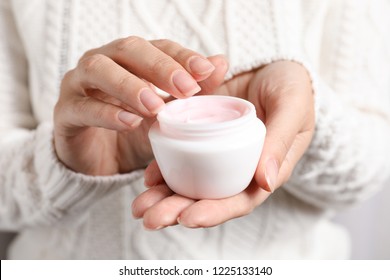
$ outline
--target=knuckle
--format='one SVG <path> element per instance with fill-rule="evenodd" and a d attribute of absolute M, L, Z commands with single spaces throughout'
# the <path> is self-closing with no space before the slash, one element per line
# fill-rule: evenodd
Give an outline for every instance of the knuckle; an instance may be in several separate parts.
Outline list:
<path fill-rule="evenodd" d="M 118 79 L 118 81 L 115 85 L 115 91 L 120 93 L 127 92 L 129 89 L 132 83 L 132 79 L 130 75 L 124 75 Z"/>
<path fill-rule="evenodd" d="M 178 61 L 187 59 L 188 58 L 195 55 L 195 54 L 187 49 L 183 48 L 179 48 L 175 55 L 174 54 L 173 58 Z"/>
<path fill-rule="evenodd" d="M 157 39 L 159 40 L 154 40 L 153 42 L 155 46 L 159 48 L 164 49 L 175 44 L 177 45 L 178 44 L 168 39 Z"/>
<path fill-rule="evenodd" d="M 64 75 L 62 80 L 63 82 L 63 83 L 70 80 L 72 77 L 74 73 L 74 69 L 67 71 Z"/>
<path fill-rule="evenodd" d="M 87 100 L 88 99 L 84 98 L 75 102 L 77 103 L 73 105 L 75 106 L 72 106 L 73 111 L 72 114 L 76 115 L 74 116 L 79 116 L 84 114 L 89 113 Z"/>
<path fill-rule="evenodd" d="M 108 106 L 99 106 L 94 110 L 93 117 L 99 122 L 101 122 L 105 120 L 108 112 L 107 107 Z"/>
<path fill-rule="evenodd" d="M 88 119 L 93 119 L 95 123 L 100 123 L 106 118 L 107 112 L 107 106 L 101 105 L 103 106 L 95 106 L 89 102 L 89 98 L 84 98 L 80 100 L 79 100 L 73 108 L 73 113 L 72 111 L 73 116 L 79 116 L 80 121 Z M 88 125 L 85 122 L 84 125 Z M 83 117 L 80 116 L 85 116 Z"/>
<path fill-rule="evenodd" d="M 89 50 L 88 50 L 85 52 L 84 53 L 81 57 L 80 60 L 84 59 L 90 56 L 91 56 L 96 53 L 96 49 L 91 49 Z"/>
<path fill-rule="evenodd" d="M 73 69 L 68 71 L 64 74 L 64 75 L 61 81 L 61 86 L 60 84 L 61 91 L 60 89 L 61 95 L 59 96 L 63 95 L 63 93 L 68 91 L 69 85 L 74 81 L 75 73 L 75 69 Z"/>
<path fill-rule="evenodd" d="M 172 67 L 172 60 L 168 57 L 162 56 L 158 56 L 160 57 L 155 58 L 153 63 L 150 65 L 149 70 L 152 74 L 158 74 L 162 73 L 167 72 L 167 69 L 171 69 Z"/>
<path fill-rule="evenodd" d="M 137 46 L 146 42 L 147 41 L 142 38 L 137 36 L 130 36 L 125 38 L 117 41 L 115 48 L 116 46 L 117 51 L 121 52 L 130 50 Z"/>
<path fill-rule="evenodd" d="M 100 54 L 92 54 L 94 55 L 87 56 L 83 58 L 79 61 L 79 65 L 82 71 L 86 74 L 88 74 L 95 71 L 101 66 L 102 62 L 106 59 L 104 55 Z"/>

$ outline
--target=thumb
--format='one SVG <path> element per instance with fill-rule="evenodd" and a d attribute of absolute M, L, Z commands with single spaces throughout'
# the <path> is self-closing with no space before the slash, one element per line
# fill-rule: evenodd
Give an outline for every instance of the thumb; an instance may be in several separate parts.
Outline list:
<path fill-rule="evenodd" d="M 259 186 L 268 191 L 272 192 L 278 187 L 279 183 L 279 175 L 280 167 L 284 160 L 288 152 L 292 142 L 292 138 L 283 128 L 279 123 L 279 119 L 272 119 L 266 124 L 267 132 L 264 144 L 262 153 L 255 175 L 255 179 Z M 292 136 L 296 131 L 291 131 Z"/>
<path fill-rule="evenodd" d="M 289 92 L 288 94 L 284 93 L 279 94 L 279 100 L 271 102 L 265 113 L 265 124 L 267 132 L 261 157 L 254 177 L 257 183 L 264 189 L 272 192 L 284 182 L 290 175 L 295 165 L 306 149 L 311 139 L 312 127 L 307 125 L 308 121 L 315 115 L 308 109 L 310 105 L 302 99 L 302 95 Z"/>
<path fill-rule="evenodd" d="M 224 56 L 222 55 L 214 55 L 216 56 L 212 56 L 208 57 L 208 60 L 214 65 L 215 69 L 208 78 L 202 81 L 198 82 L 199 85 L 202 89 L 202 91 L 197 95 L 202 94 L 207 94 L 214 93 L 219 86 L 224 82 L 224 78 L 228 70 L 229 66 L 228 62 Z"/>

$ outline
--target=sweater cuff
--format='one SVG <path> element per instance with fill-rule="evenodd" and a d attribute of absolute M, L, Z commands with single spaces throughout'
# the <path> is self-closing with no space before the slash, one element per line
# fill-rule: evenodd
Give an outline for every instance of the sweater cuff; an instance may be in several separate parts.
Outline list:
<path fill-rule="evenodd" d="M 52 124 L 44 123 L 37 128 L 34 164 L 38 175 L 39 184 L 42 188 L 42 200 L 45 204 L 41 206 L 42 212 L 35 216 L 43 219 L 45 223 L 57 220 L 65 215 L 84 212 L 95 202 L 101 198 L 115 191 L 124 186 L 129 185 L 143 176 L 143 170 L 139 170 L 126 174 L 121 174 L 110 176 L 90 176 L 74 172 L 63 165 L 58 159 L 55 152 L 53 142 L 53 129 Z"/>

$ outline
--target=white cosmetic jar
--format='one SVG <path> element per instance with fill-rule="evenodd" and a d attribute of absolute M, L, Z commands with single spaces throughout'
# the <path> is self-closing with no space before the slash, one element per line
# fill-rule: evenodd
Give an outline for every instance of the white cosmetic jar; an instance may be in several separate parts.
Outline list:
<path fill-rule="evenodd" d="M 257 118 L 255 108 L 253 104 L 243 99 L 226 96 L 197 96 L 186 99 L 177 99 L 166 104 L 165 108 L 157 115 L 157 120 L 152 126 L 149 132 L 149 137 L 154 155 L 167 185 L 176 193 L 194 199 L 216 199 L 225 198 L 240 193 L 249 185 L 253 177 L 260 158 L 266 132 L 264 124 Z"/>

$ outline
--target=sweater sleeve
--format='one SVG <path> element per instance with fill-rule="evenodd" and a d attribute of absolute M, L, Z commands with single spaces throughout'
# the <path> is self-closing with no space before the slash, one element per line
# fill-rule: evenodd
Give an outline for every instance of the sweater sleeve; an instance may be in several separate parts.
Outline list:
<path fill-rule="evenodd" d="M 28 85 L 28 64 L 13 16 L 8 1 L 0 1 L 0 70 L 0 202 L 0 229 L 17 230 L 27 226 L 46 225 L 62 221 L 66 218 L 83 213 L 95 202 L 100 198 L 123 186 L 131 184 L 135 180 L 142 176 L 142 172 L 136 171 L 129 174 L 103 177 L 97 177 L 87 176 L 73 172 L 64 167 L 57 159 L 53 146 L 53 129 L 51 123 L 43 123 L 37 126 L 30 104 Z"/>
<path fill-rule="evenodd" d="M 311 144 L 305 154 L 297 165 L 289 181 L 283 187 L 292 194 L 303 200 L 322 208 L 340 208 L 354 204 L 368 198 L 384 185 L 389 176 L 390 166 L 388 156 L 390 152 L 390 121 L 389 110 L 381 111 L 380 106 L 366 105 L 362 107 L 358 106 L 351 101 L 341 99 L 328 85 L 320 82 L 316 92 L 317 121 L 315 134 Z M 350 94 L 370 94 L 370 92 L 355 91 Z M 387 102 L 385 95 L 390 93 L 383 91 L 383 102 Z"/>
<path fill-rule="evenodd" d="M 384 186 L 390 174 L 390 162 L 388 158 L 390 150 L 390 41 L 387 34 L 390 24 L 387 16 L 390 11 L 389 3 L 384 1 L 380 6 L 379 2 L 362 1 L 358 4 L 354 1 L 347 1 L 341 5 L 335 5 L 328 12 L 341 15 L 339 22 L 329 15 L 325 16 L 322 30 L 317 30 L 317 34 L 322 34 L 319 41 L 318 65 L 312 75 L 315 84 L 316 114 L 316 130 L 311 145 L 295 169 L 290 179 L 283 188 L 299 198 L 322 208 L 339 208 L 355 204 L 367 198 Z M 307 36 L 316 31 L 307 28 Z M 306 50 L 310 49 L 309 43 Z"/>

